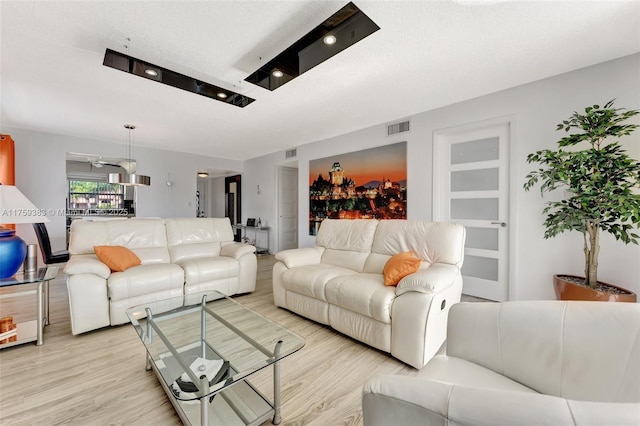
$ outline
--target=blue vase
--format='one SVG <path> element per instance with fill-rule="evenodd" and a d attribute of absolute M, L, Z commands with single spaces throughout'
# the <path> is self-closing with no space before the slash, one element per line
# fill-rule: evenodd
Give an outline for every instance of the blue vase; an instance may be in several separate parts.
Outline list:
<path fill-rule="evenodd" d="M 15 234 L 15 230 L 4 228 L 0 228 L 0 279 L 14 276 L 20 268 L 24 261 L 27 249 L 26 244 L 22 239 Z"/>

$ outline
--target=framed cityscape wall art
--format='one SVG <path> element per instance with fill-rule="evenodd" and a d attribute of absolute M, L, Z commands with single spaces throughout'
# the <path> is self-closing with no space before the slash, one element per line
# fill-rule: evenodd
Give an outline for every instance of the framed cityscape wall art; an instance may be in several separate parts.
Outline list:
<path fill-rule="evenodd" d="M 325 218 L 340 219 L 407 219 L 407 142 L 400 142 L 394 144 L 313 160 L 309 163 L 309 235 L 316 235 L 321 223 Z"/>

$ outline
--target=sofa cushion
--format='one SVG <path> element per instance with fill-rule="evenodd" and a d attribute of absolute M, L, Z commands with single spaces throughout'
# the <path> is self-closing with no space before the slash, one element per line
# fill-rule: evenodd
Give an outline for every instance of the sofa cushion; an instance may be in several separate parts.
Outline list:
<path fill-rule="evenodd" d="M 104 222 L 94 222 L 77 219 L 72 221 L 70 228 L 68 250 L 70 255 L 87 254 L 93 254 L 94 250 L 93 247 L 97 245 L 111 245 L 106 227 Z"/>
<path fill-rule="evenodd" d="M 383 275 L 360 273 L 333 278 L 326 285 L 325 291 L 326 295 L 326 299 L 329 303 L 387 324 L 391 322 L 391 309 L 395 296 L 395 288 L 383 285 Z"/>
<path fill-rule="evenodd" d="M 193 259 L 205 257 L 219 256 L 221 249 L 221 242 L 225 241 L 229 242 L 235 240 L 230 222 L 228 218 L 174 218 L 165 220 L 166 226 L 167 241 L 172 263 L 177 263 Z"/>
<path fill-rule="evenodd" d="M 94 250 L 99 260 L 110 268 L 111 271 L 117 272 L 121 272 L 127 269 L 141 264 L 141 260 L 137 255 L 127 248 L 122 246 L 94 246 Z"/>
<path fill-rule="evenodd" d="M 214 257 L 202 258 L 197 258 L 190 260 L 183 261 L 178 263 L 184 270 L 185 276 L 185 284 L 189 285 L 194 284 L 218 280 L 233 277 L 237 277 L 239 273 L 239 262 L 235 259 L 229 257 L 218 256 Z"/>
<path fill-rule="evenodd" d="M 418 373 L 417 377 L 429 379 L 456 385 L 475 386 L 491 389 L 537 393 L 536 391 L 489 369 L 469 361 L 459 358 L 442 355 L 437 355 L 428 362 Z"/>
<path fill-rule="evenodd" d="M 640 402 L 640 310 L 637 303 L 613 303 L 564 301 L 513 301 L 502 303 L 465 303 L 452 306 L 449 317 L 449 326 L 452 331 L 447 335 L 447 351 L 449 355 L 463 358 L 500 373 L 541 393 L 576 400 L 608 402 Z M 624 352 L 624 361 L 619 359 Z M 607 368 L 594 367 L 603 365 Z"/>
<path fill-rule="evenodd" d="M 356 272 L 350 269 L 324 264 L 302 266 L 284 271 L 282 278 L 282 283 L 285 289 L 323 301 L 327 301 L 325 294 L 325 287 L 328 281 L 335 277 L 349 275 L 356 275 Z"/>
<path fill-rule="evenodd" d="M 70 255 L 83 254 L 94 254 L 93 247 L 105 245 L 126 247 L 134 252 L 140 259 L 142 264 L 159 263 L 170 263 L 169 252 L 167 246 L 166 231 L 164 221 L 160 219 L 150 219 L 134 218 L 92 222 L 83 220 L 74 220 L 71 226 L 69 246 Z"/>
<path fill-rule="evenodd" d="M 372 318 L 332 304 L 330 304 L 328 309 L 329 325 L 337 331 L 341 332 L 373 347 L 388 353 L 391 352 L 391 324 L 378 321 Z"/>
<path fill-rule="evenodd" d="M 203 242 L 201 243 L 194 243 L 170 247 L 169 248 L 172 263 L 179 263 L 194 259 L 203 258 L 208 258 L 220 256 L 221 250 L 221 246 L 220 242 Z"/>
<path fill-rule="evenodd" d="M 419 268 L 421 263 L 421 259 L 416 257 L 413 252 L 402 252 L 404 253 L 399 253 L 391 257 L 387 262 L 383 270 L 384 280 L 384 284 L 387 286 L 397 285 L 400 280 L 410 274 L 415 273 Z"/>
<path fill-rule="evenodd" d="M 370 253 L 373 240 L 378 221 L 370 219 L 343 220 L 325 219 L 320 226 L 316 240 L 316 245 L 325 248 L 322 258 L 322 263 L 329 264 L 340 267 L 352 269 L 357 272 L 362 272 L 366 261 Z"/>
<path fill-rule="evenodd" d="M 131 248 L 132 251 L 140 258 L 143 265 L 152 264 L 166 263 L 170 263 L 170 256 L 167 247 L 150 247 L 146 248 Z"/>
<path fill-rule="evenodd" d="M 382 220 L 378 225 L 372 247 L 370 252 L 392 256 L 398 253 L 412 251 L 428 265 L 435 262 L 453 264 L 461 267 L 464 256 L 465 229 L 462 225 L 453 223 L 417 221 L 399 220 Z M 366 272 L 378 272 L 367 269 Z"/>
<path fill-rule="evenodd" d="M 131 249 L 162 248 L 167 248 L 166 231 L 164 221 L 160 219 L 154 219 L 132 218 L 133 219 L 108 221 L 100 222 L 106 227 L 109 237 L 110 245 L 120 245 L 125 246 Z"/>
<path fill-rule="evenodd" d="M 177 288 L 182 289 L 184 284 L 184 271 L 179 265 L 173 264 L 151 264 L 137 266 L 130 268 L 125 271 L 112 273 L 108 280 L 108 295 L 112 302 L 116 301 L 154 293 Z"/>

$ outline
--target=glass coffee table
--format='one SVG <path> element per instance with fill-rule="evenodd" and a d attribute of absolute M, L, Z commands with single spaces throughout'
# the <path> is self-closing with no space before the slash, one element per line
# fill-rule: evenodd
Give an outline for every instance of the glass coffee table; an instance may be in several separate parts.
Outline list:
<path fill-rule="evenodd" d="M 162 302 L 148 303 L 127 309 L 127 314 L 147 350 L 147 370 L 153 369 L 173 405 L 184 424 L 258 425 L 270 419 L 275 424 L 280 424 L 280 360 L 296 352 L 306 344 L 303 338 L 218 292 L 211 291 L 199 295 L 200 304 L 158 313 Z M 273 365 L 274 397 L 271 402 L 246 380 L 256 372 Z"/>

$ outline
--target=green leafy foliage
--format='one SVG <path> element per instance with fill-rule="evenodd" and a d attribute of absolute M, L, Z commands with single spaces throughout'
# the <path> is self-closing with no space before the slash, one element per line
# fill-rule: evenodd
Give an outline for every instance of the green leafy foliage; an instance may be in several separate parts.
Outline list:
<path fill-rule="evenodd" d="M 595 105 L 585 108 L 584 115 L 574 112 L 571 117 L 558 125 L 556 131 L 578 131 L 558 140 L 558 150 L 540 150 L 527 156 L 527 163 L 536 163 L 541 167 L 527 174 L 524 189 L 529 190 L 539 184 L 541 194 L 559 189 L 566 191 L 566 195 L 561 201 L 548 201 L 543 211 L 546 216 L 544 238 L 550 238 L 566 231 L 578 231 L 584 235 L 585 273 L 588 283 L 594 288 L 597 284 L 597 258 L 599 250 L 599 231 L 607 232 L 626 244 L 637 244 L 640 238 L 635 231 L 640 227 L 640 162 L 629 157 L 619 144 L 619 137 L 630 135 L 639 125 L 623 123 L 640 112 L 640 111 L 614 108 L 612 99 L 602 107 Z M 581 151 L 579 144 L 587 145 Z M 572 150 L 562 150 L 566 147 L 572 147 Z"/>

